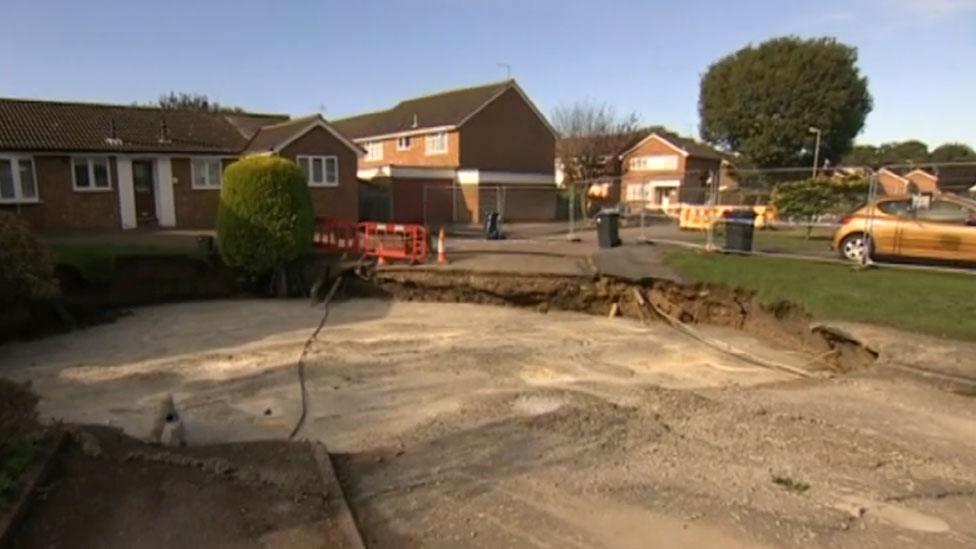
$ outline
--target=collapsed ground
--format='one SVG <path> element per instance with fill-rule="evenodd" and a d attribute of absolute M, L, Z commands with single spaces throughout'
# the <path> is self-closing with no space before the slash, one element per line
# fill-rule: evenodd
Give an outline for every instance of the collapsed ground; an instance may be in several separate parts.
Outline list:
<path fill-rule="evenodd" d="M 309 418 L 299 436 L 324 440 L 333 453 L 351 505 L 369 546 L 486 546 L 634 547 L 695 545 L 970 546 L 976 539 L 970 518 L 976 509 L 976 431 L 971 397 L 917 380 L 863 358 L 862 351 L 813 352 L 804 330 L 797 311 L 769 309 L 765 319 L 781 316 L 791 328 L 772 338 L 761 314 L 748 314 L 749 301 L 651 288 L 647 295 L 677 317 L 720 324 L 696 327 L 704 338 L 732 345 L 764 360 L 837 376 L 806 378 L 746 362 L 692 340 L 659 320 L 643 325 L 620 293 L 624 318 L 605 318 L 607 302 L 617 290 L 608 282 L 600 291 L 559 293 L 566 303 L 532 303 L 533 285 L 525 285 L 519 296 L 530 309 L 479 305 L 351 299 L 335 304 L 328 324 L 308 358 Z M 144 308 L 110 325 L 6 348 L 0 366 L 5 376 L 34 380 L 43 416 L 122 427 L 133 436 L 146 435 L 159 399 L 172 393 L 185 414 L 190 445 L 286 436 L 300 411 L 294 364 L 301 346 L 322 313 L 303 302 L 235 301 Z M 432 298 L 427 284 L 395 281 L 401 298 Z M 493 292 L 443 294 L 444 300 L 506 301 L 496 286 Z M 556 310 L 581 298 L 599 316 Z M 861 359 L 828 365 L 816 360 L 849 352 Z"/>

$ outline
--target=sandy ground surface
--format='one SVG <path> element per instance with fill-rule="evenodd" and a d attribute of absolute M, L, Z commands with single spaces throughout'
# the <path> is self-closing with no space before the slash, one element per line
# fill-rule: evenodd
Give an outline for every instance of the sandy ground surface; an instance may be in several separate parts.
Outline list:
<path fill-rule="evenodd" d="M 340 477 L 368 544 L 379 547 L 653 547 L 728 546 L 967 547 L 976 541 L 976 407 L 971 396 L 949 392 L 881 366 L 832 380 L 803 380 L 753 366 L 702 347 L 663 326 L 557 312 L 545 314 L 509 308 L 358 300 L 337 304 L 308 361 L 309 417 L 299 436 L 324 440 L 335 455 Z M 115 323 L 39 341 L 3 346 L 0 375 L 34 381 L 43 416 L 118 426 L 137 436 L 147 435 L 158 400 L 171 392 L 183 412 L 191 445 L 287 436 L 300 412 L 294 363 L 322 311 L 297 301 L 230 301 L 146 307 Z M 705 328 L 705 332 L 770 359 L 802 366 L 809 358 L 736 332 Z"/>

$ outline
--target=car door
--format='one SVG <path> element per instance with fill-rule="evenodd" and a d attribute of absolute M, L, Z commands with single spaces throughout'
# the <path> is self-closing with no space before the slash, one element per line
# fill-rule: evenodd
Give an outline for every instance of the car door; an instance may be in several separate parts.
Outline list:
<path fill-rule="evenodd" d="M 911 203 L 910 199 L 901 199 L 897 200 L 885 200 L 877 203 L 878 214 L 869 220 L 865 220 L 865 229 L 871 236 L 873 249 L 875 254 L 884 256 L 888 255 L 893 256 L 901 254 L 901 243 L 899 227 L 902 222 L 910 216 Z"/>
<path fill-rule="evenodd" d="M 976 259 L 975 227 L 970 224 L 973 218 L 973 212 L 962 204 L 945 199 L 935 198 L 928 204 L 920 204 L 915 208 L 913 216 L 904 220 L 900 227 L 900 237 L 902 245 L 902 255 L 920 258 L 955 261 L 968 261 Z"/>

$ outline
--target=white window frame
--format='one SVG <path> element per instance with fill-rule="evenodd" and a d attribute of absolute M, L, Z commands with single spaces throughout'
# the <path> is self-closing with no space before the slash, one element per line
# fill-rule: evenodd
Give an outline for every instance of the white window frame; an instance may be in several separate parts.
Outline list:
<path fill-rule="evenodd" d="M 6 160 L 10 162 L 14 189 L 14 198 L 5 198 L 0 195 L 0 204 L 28 204 L 40 202 L 39 195 L 39 184 L 37 176 L 36 161 L 34 157 L 29 155 L 7 154 L 0 154 L 0 160 Z M 19 161 L 28 159 L 31 163 L 31 167 L 34 185 L 34 197 L 30 198 L 23 197 L 22 183 L 20 179 L 20 168 Z"/>
<path fill-rule="evenodd" d="M 367 151 L 364 160 L 369 161 L 378 161 L 383 159 L 383 141 L 371 141 L 364 143 L 364 147 Z"/>
<path fill-rule="evenodd" d="M 110 192 L 113 190 L 111 162 L 109 156 L 95 155 L 88 155 L 86 156 L 72 156 L 70 160 L 70 166 L 73 190 L 77 192 Z M 93 160 L 104 160 L 106 165 L 108 183 L 108 187 L 99 187 L 95 185 L 94 166 Z M 86 163 L 90 187 L 79 187 L 77 183 L 75 169 L 75 163 L 83 159 Z"/>
<path fill-rule="evenodd" d="M 425 135 L 425 154 L 428 156 L 446 154 L 448 153 L 449 145 L 448 132 L 438 132 Z M 443 139 L 443 148 L 432 147 L 432 143 L 439 139 Z"/>
<path fill-rule="evenodd" d="M 643 155 L 630 158 L 628 162 L 628 167 L 629 171 L 667 171 L 676 172 L 678 169 L 678 156 L 666 154 L 653 154 L 651 155 Z"/>
<path fill-rule="evenodd" d="M 306 177 L 309 187 L 339 187 L 339 161 L 337 155 L 296 155 L 296 162 L 301 168 L 301 161 L 305 159 L 308 163 L 308 169 L 309 171 Z M 322 163 L 322 171 L 323 181 L 313 181 L 312 177 L 313 173 L 312 166 L 314 160 L 319 159 Z M 335 164 L 334 176 L 334 180 L 330 181 L 328 177 L 327 163 L 331 160 Z"/>
<path fill-rule="evenodd" d="M 402 136 L 397 139 L 396 149 L 399 151 L 404 151 L 412 149 L 412 136 Z M 404 139 L 406 144 L 404 146 Z"/>
<path fill-rule="evenodd" d="M 220 190 L 223 171 L 223 162 L 222 158 L 216 157 L 192 157 L 190 164 L 190 170 L 191 188 L 195 190 Z M 199 184 L 195 176 L 197 172 L 193 166 L 198 162 L 210 163 L 215 162 L 219 165 L 218 178 L 215 185 L 210 180 L 209 164 L 204 172 L 206 181 L 203 184 Z"/>

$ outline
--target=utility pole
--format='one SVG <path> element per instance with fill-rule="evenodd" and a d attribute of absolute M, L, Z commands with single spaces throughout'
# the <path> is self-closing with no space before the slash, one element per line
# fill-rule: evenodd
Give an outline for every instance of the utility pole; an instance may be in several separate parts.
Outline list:
<path fill-rule="evenodd" d="M 812 177 L 816 178 L 818 169 L 819 161 L 819 152 L 821 140 L 822 130 L 819 128 L 812 126 L 809 128 L 809 132 L 816 134 L 815 148 L 812 172 Z"/>

